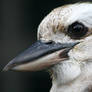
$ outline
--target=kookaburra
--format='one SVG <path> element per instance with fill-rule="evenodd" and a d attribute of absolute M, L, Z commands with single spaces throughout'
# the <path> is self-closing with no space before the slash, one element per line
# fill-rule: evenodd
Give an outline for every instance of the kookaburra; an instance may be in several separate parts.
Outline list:
<path fill-rule="evenodd" d="M 16 57 L 5 66 L 4 71 L 10 70 L 23 71 L 32 71 L 45 70 L 47 69 L 52 75 L 52 86 L 50 92 L 92 92 L 92 4 L 87 2 L 85 3 L 79 3 L 66 5 L 55 9 L 43 19 L 38 28 L 38 33 L 37 35 L 38 39 L 36 43 L 35 43 L 25 51 Z"/>

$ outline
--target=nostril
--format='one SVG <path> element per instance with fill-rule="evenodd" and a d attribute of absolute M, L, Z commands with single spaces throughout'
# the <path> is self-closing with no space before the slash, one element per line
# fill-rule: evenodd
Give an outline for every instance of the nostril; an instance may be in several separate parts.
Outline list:
<path fill-rule="evenodd" d="M 49 45 L 47 44 L 51 44 L 55 43 L 51 40 L 47 42 L 45 44 Z"/>

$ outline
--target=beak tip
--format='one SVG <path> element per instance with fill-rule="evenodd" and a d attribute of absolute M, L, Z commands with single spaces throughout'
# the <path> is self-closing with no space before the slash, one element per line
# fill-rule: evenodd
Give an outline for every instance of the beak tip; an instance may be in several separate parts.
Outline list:
<path fill-rule="evenodd" d="M 11 70 L 12 70 L 12 68 L 10 64 L 8 63 L 3 69 L 2 71 L 5 72 Z"/>
<path fill-rule="evenodd" d="M 6 72 L 6 71 L 10 70 L 8 66 L 5 66 L 2 71 L 2 72 Z"/>
<path fill-rule="evenodd" d="M 1 70 L 4 72 L 12 70 L 14 66 L 14 62 L 13 64 L 14 60 L 12 60 Z"/>

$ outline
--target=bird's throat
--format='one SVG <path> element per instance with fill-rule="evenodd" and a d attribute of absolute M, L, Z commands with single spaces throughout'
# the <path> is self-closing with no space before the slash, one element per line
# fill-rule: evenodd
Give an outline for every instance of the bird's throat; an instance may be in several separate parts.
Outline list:
<path fill-rule="evenodd" d="M 52 87 L 50 91 L 51 92 L 92 92 L 92 72 L 88 70 L 91 68 L 92 68 L 92 64 L 86 65 L 83 66 L 83 69 L 80 69 L 79 65 L 76 65 L 78 64 L 67 62 L 69 63 L 62 63 L 57 65 L 53 67 L 53 72 L 52 83 Z"/>

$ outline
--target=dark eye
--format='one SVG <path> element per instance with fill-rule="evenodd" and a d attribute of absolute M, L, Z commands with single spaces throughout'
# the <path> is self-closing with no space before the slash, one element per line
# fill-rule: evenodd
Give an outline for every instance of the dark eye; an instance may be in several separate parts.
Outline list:
<path fill-rule="evenodd" d="M 86 35 L 87 31 L 88 33 L 88 28 L 84 26 L 86 25 L 81 24 L 83 23 L 76 22 L 72 24 L 68 27 L 68 31 L 67 32 L 69 36 L 73 39 L 79 39 L 85 35 Z"/>

